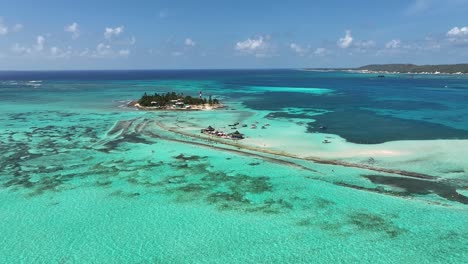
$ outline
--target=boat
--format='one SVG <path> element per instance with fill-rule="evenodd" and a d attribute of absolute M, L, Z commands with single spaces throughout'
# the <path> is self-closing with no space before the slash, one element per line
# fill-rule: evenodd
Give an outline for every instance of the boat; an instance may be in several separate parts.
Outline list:
<path fill-rule="evenodd" d="M 331 143 L 331 141 L 327 140 L 323 140 L 322 143 L 327 144 Z"/>

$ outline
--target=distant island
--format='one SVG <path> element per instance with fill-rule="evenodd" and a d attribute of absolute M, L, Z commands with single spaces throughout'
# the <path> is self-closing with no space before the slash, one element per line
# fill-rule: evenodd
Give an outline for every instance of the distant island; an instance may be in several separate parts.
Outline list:
<path fill-rule="evenodd" d="M 304 70 L 319 71 L 352 71 L 374 73 L 397 73 L 420 74 L 468 74 L 468 64 L 457 64 L 435 65 L 426 65 L 404 64 L 371 64 L 373 65 L 368 65 L 357 68 L 308 68 Z"/>
<path fill-rule="evenodd" d="M 195 110 L 212 109 L 224 107 L 220 103 L 218 99 L 214 98 L 214 100 L 211 95 L 207 99 L 202 97 L 200 91 L 200 96 L 198 98 L 182 94 L 182 93 L 169 92 L 164 94 L 160 94 L 156 93 L 152 95 L 150 95 L 145 92 L 143 96 L 137 101 L 133 101 L 129 103 L 129 106 L 135 107 L 139 109 L 148 110 Z"/>

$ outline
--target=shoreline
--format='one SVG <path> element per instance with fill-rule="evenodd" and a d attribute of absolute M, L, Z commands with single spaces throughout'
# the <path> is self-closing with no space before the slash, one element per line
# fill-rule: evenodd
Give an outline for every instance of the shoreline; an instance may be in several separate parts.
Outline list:
<path fill-rule="evenodd" d="M 442 182 L 440 177 L 432 175 L 405 170 L 387 168 L 333 159 L 325 159 L 318 157 L 302 157 L 288 152 L 265 149 L 214 138 L 204 137 L 200 135 L 178 130 L 177 128 L 165 126 L 161 121 L 153 121 L 147 118 L 130 120 L 130 124 L 115 132 L 120 136 L 136 133 L 146 137 L 185 144 L 198 147 L 205 147 L 210 149 L 263 159 L 269 162 L 280 164 L 311 172 L 318 174 L 305 177 L 308 179 L 323 181 L 342 187 L 355 189 L 361 191 L 377 193 L 385 195 L 389 195 L 403 198 L 408 197 L 404 192 L 394 191 L 377 187 L 373 188 L 363 185 L 357 185 L 352 182 L 327 180 L 323 171 L 315 169 L 309 165 L 317 164 L 360 169 L 367 171 L 362 176 L 374 177 L 376 173 L 385 173 L 386 175 L 381 177 L 399 177 L 408 181 L 417 182 L 423 185 L 427 184 L 432 185 Z M 462 204 L 468 204 L 468 197 L 456 190 L 449 194 L 445 194 L 443 189 L 436 194 L 447 201 L 456 202 Z M 425 201 L 434 204 L 449 206 L 445 202 L 431 201 Z M 445 179 L 443 183 L 450 187 L 452 180 Z M 120 128 L 119 122 L 115 125 Z"/>
<path fill-rule="evenodd" d="M 399 74 L 404 75 L 445 75 L 454 76 L 452 75 L 459 76 L 467 76 L 468 74 L 468 73 L 456 72 L 458 73 L 438 72 L 403 72 L 381 71 L 361 70 L 355 69 L 299 69 L 303 71 L 314 72 L 344 72 L 351 73 L 372 74 L 386 74 L 395 75 Z"/>
<path fill-rule="evenodd" d="M 437 180 L 439 177 L 417 172 L 413 172 L 402 170 L 383 168 L 343 161 L 330 159 L 324 159 L 316 157 L 303 157 L 282 151 L 277 151 L 269 149 L 263 149 L 259 147 L 230 142 L 215 138 L 208 137 L 204 137 L 190 133 L 181 131 L 171 128 L 165 126 L 160 122 L 156 122 L 156 125 L 163 130 L 176 134 L 192 138 L 200 139 L 222 144 L 241 149 L 245 150 L 258 152 L 271 155 L 282 156 L 282 157 L 295 159 L 314 162 L 314 163 L 332 165 L 356 168 L 399 175 L 423 180 Z"/>
<path fill-rule="evenodd" d="M 212 110 L 225 108 L 226 106 L 222 104 L 212 105 L 207 104 L 199 105 L 191 105 L 187 108 L 166 107 L 162 108 L 158 107 L 148 107 L 142 106 L 135 100 L 128 102 L 126 107 L 130 107 L 135 108 L 139 110 L 150 111 L 195 111 Z"/>

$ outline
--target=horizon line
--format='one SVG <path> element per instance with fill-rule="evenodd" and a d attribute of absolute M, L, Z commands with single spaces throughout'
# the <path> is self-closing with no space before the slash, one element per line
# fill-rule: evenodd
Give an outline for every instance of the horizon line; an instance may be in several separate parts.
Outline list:
<path fill-rule="evenodd" d="M 50 71 L 57 72 L 66 72 L 89 71 L 180 71 L 182 70 L 193 71 L 208 70 L 206 71 L 223 70 L 294 70 L 309 69 L 313 69 L 308 67 L 286 68 L 281 68 L 276 68 L 174 68 L 162 69 L 152 68 L 154 69 L 149 68 L 145 68 L 123 69 L 43 69 L 45 70 L 39 69 L 24 69 L 17 70 L 19 69 L 10 70 L 0 69 L 0 72 L 52 72 Z M 318 67 L 314 69 L 319 69 Z M 342 68 L 345 69 L 347 68 Z"/>

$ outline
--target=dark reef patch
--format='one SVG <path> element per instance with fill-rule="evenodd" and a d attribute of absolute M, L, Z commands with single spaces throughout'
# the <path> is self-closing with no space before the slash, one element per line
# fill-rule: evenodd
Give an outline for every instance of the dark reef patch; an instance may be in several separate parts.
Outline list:
<path fill-rule="evenodd" d="M 317 199 L 316 197 L 313 201 L 319 209 L 323 209 L 328 208 L 336 204 L 335 202 L 330 200 L 319 197 Z"/>
<path fill-rule="evenodd" d="M 127 182 L 134 185 L 150 188 L 174 198 L 174 202 L 189 202 L 198 201 L 214 206 L 220 210 L 234 210 L 247 212 L 251 213 L 256 212 L 268 214 L 279 213 L 293 209 L 293 205 L 285 199 L 272 198 L 269 194 L 273 192 L 273 186 L 269 177 L 263 176 L 255 177 L 237 173 L 232 174 L 222 171 L 213 171 L 211 166 L 204 162 L 205 157 L 193 156 L 186 156 L 182 154 L 174 157 L 175 162 L 168 164 L 177 175 L 161 177 L 139 176 L 138 173 L 125 179 Z"/>
<path fill-rule="evenodd" d="M 251 202 L 243 196 L 245 195 L 240 193 L 241 192 L 237 192 L 233 191 L 235 192 L 215 192 L 210 194 L 206 197 L 206 201 L 210 204 L 216 204 L 223 203 L 223 205 L 227 205 L 226 203 L 236 202 L 239 203 L 244 203 L 248 204 Z"/>
<path fill-rule="evenodd" d="M 432 181 L 409 178 L 374 175 L 364 175 L 362 176 L 368 179 L 375 184 L 381 184 L 401 188 L 406 191 L 401 194 L 406 196 L 415 195 L 424 195 L 434 193 L 446 199 L 451 201 L 455 201 L 464 204 L 468 204 L 468 197 L 460 194 L 456 191 L 457 187 L 453 185 L 446 181 L 443 182 L 439 181 Z"/>
<path fill-rule="evenodd" d="M 180 154 L 174 157 L 176 160 L 187 161 L 201 161 L 199 160 L 204 159 L 208 158 L 206 156 L 204 157 L 199 156 L 195 155 L 191 156 L 185 156 L 184 154 Z"/>
<path fill-rule="evenodd" d="M 205 184 L 193 183 L 189 183 L 176 188 L 176 190 L 186 193 L 200 193 L 202 192 L 210 189 L 210 186 Z"/>
<path fill-rule="evenodd" d="M 63 179 L 59 176 L 50 176 L 52 177 L 42 178 L 37 182 L 33 184 L 32 190 L 33 190 L 30 194 L 30 196 L 33 196 L 40 195 L 46 192 L 57 192 L 59 187 L 60 186 L 64 183 L 64 179 Z"/>
<path fill-rule="evenodd" d="M 352 225 L 356 227 L 360 230 L 374 232 L 384 232 L 391 238 L 395 238 L 403 233 L 408 232 L 404 229 L 400 228 L 394 224 L 392 220 L 388 217 L 384 217 L 379 215 L 369 213 L 357 212 L 359 213 L 354 213 L 348 216 L 348 224 Z"/>
<path fill-rule="evenodd" d="M 124 134 L 118 137 L 117 139 L 111 140 L 103 144 L 104 149 L 100 149 L 98 150 L 108 152 L 117 149 L 120 145 L 125 143 L 142 144 L 151 144 L 154 142 L 147 140 L 149 139 L 144 138 L 137 134 L 133 133 L 128 133 L 130 134 Z"/>
<path fill-rule="evenodd" d="M 279 112 L 271 112 L 264 117 L 266 118 L 272 119 L 276 118 L 280 118 L 297 119 L 310 119 L 312 118 L 310 114 L 298 113 Z M 324 113 L 322 112 L 317 112 L 320 113 Z"/>
<path fill-rule="evenodd" d="M 111 193 L 110 192 L 110 196 L 112 196 L 122 198 L 134 198 L 140 196 L 141 194 L 137 192 L 127 192 L 120 190 L 118 190 Z"/>
<path fill-rule="evenodd" d="M 95 182 L 95 186 L 100 187 L 108 187 L 108 186 L 112 185 L 112 181 L 110 180 L 98 180 Z"/>
<path fill-rule="evenodd" d="M 12 191 L 26 191 L 26 195 L 33 196 L 57 192 L 76 187 L 77 183 L 70 180 L 91 177 L 98 177 L 90 183 L 99 187 L 107 188 L 112 182 L 107 176 L 115 175 L 124 170 L 113 165 L 89 164 L 94 158 L 89 147 L 90 142 L 96 141 L 100 126 L 106 126 L 100 123 L 95 126 L 76 125 L 57 125 L 65 118 L 71 118 L 77 114 L 63 112 L 47 111 L 48 112 L 23 113 L 19 116 L 12 116 L 12 118 L 23 118 L 28 122 L 33 120 L 40 123 L 35 126 L 25 127 L 18 131 L 0 135 L 1 142 L 0 149 L 2 156 L 0 160 L 0 168 L 1 174 L 0 183 L 4 188 L 8 188 Z M 70 161 L 70 153 L 80 149 L 81 156 L 76 160 Z M 134 141 L 131 137 L 129 141 Z"/>
<path fill-rule="evenodd" d="M 311 219 L 307 218 L 303 219 L 302 219 L 296 222 L 296 224 L 297 226 L 308 227 L 313 225 L 313 221 Z"/>
<path fill-rule="evenodd" d="M 246 210 L 248 212 L 262 212 L 268 214 L 276 214 L 283 213 L 290 210 L 294 209 L 294 208 L 293 204 L 283 198 L 275 199 L 270 198 L 263 201 L 264 202 Z"/>

